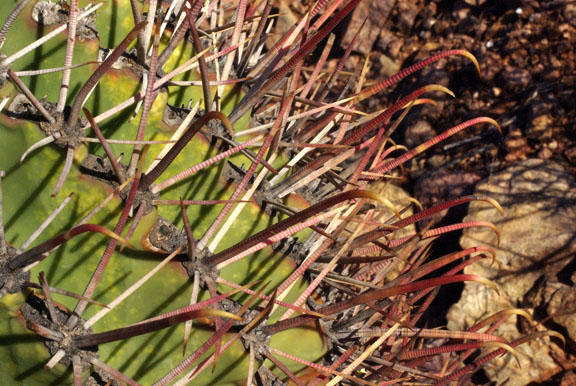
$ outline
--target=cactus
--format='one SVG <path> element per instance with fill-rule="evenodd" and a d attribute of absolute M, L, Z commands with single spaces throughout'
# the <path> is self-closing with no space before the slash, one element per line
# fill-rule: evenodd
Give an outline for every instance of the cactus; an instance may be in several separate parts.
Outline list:
<path fill-rule="evenodd" d="M 266 51 L 264 42 L 273 19 L 271 1 L 241 2 L 233 9 L 218 9 L 218 1 L 183 0 L 170 2 L 113 0 L 93 4 L 80 0 L 52 2 L 19 0 L 0 3 L 6 22 L 0 34 L 0 155 L 1 184 L 0 283 L 0 372 L 9 384 L 186 384 L 273 384 L 282 380 L 300 384 L 373 383 L 389 380 L 445 383 L 473 372 L 462 361 L 481 348 L 494 348 L 489 355 L 514 354 L 516 344 L 477 330 L 521 311 L 508 311 L 461 332 L 422 329 L 421 315 L 442 285 L 470 280 L 493 285 L 484 278 L 457 273 L 467 264 L 494 253 L 481 245 L 425 264 L 428 246 L 436 236 L 461 228 L 494 225 L 477 221 L 432 229 L 423 222 L 433 213 L 477 199 L 499 207 L 490 197 L 465 197 L 411 213 L 413 202 L 397 203 L 370 189 L 387 180 L 387 174 L 440 141 L 475 124 L 498 124 L 487 116 L 472 119 L 393 159 L 390 154 L 403 149 L 390 141 L 390 135 L 414 103 L 434 103 L 423 94 L 450 91 L 434 84 L 415 90 L 384 111 L 363 113 L 361 102 L 441 58 L 463 56 L 479 67 L 472 54 L 462 50 L 444 51 L 354 94 L 342 85 L 342 67 L 353 46 L 348 49 L 335 72 L 327 75 L 322 68 L 334 39 L 330 32 L 352 11 L 359 0 L 316 3 L 305 17 Z M 426 369 L 426 362 L 443 352 L 449 353 L 446 374 Z M 468 341 L 424 349 L 416 349 L 416 343 L 437 338 Z M 320 61 L 303 76 L 309 53 L 321 49 Z M 459 266 L 427 280 L 422 278 L 459 259 Z M 479 356 L 473 363 L 480 364 L 489 358 Z"/>

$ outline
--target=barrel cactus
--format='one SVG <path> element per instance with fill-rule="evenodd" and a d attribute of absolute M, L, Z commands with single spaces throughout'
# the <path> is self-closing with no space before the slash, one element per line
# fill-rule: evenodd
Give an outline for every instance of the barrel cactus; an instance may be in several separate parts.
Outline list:
<path fill-rule="evenodd" d="M 424 209 L 411 200 L 401 203 L 387 199 L 389 173 L 429 147 L 470 126 L 487 123 L 498 128 L 494 120 L 483 116 L 457 125 L 432 140 L 393 158 L 403 147 L 392 142 L 389 137 L 413 104 L 434 102 L 423 94 L 452 93 L 439 84 L 418 88 L 381 112 L 362 111 L 362 101 L 442 58 L 462 57 L 479 67 L 473 55 L 461 50 L 441 52 L 378 83 L 363 88 L 360 78 L 343 75 L 342 69 L 354 42 L 331 74 L 323 69 L 334 40 L 332 32 L 359 2 L 318 1 L 293 28 L 270 44 L 275 17 L 271 1 L 241 1 L 229 8 L 217 1 L 189 0 L 158 1 L 112 0 L 102 2 L 6 0 L 0 4 L 5 20 L 0 36 L 0 168 L 1 172 L 0 226 L 0 373 L 9 385 L 124 384 L 272 385 L 276 382 L 376 384 L 383 381 L 443 383 L 466 376 L 491 357 L 509 352 L 520 342 L 507 342 L 489 332 L 502 319 L 523 311 L 506 311 L 465 331 L 427 330 L 420 318 L 441 285 L 471 280 L 492 285 L 480 276 L 458 274 L 465 265 L 491 255 L 491 249 L 480 246 L 425 263 L 430 242 L 440 234 L 467 227 L 494 225 L 479 222 L 432 228 L 424 221 L 436 212 L 477 199 L 498 207 L 489 197 L 465 197 Z M 432 278 L 423 278 L 455 260 L 461 264 Z M 491 351 L 467 366 L 463 361 L 483 348 Z M 446 371 L 431 366 L 441 352 Z M 438 338 L 450 339 L 434 349 L 430 342 Z M 310 64 L 309 56 L 316 49 L 319 61 Z"/>

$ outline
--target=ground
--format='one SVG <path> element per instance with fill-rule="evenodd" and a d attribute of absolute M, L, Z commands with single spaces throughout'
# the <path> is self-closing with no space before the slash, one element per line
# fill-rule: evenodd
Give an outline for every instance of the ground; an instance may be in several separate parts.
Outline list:
<path fill-rule="evenodd" d="M 502 135 L 480 126 L 469 129 L 445 143 L 435 147 L 405 168 L 400 184 L 426 205 L 472 192 L 477 182 L 526 158 L 538 158 L 557 162 L 571 175 L 576 176 L 576 2 L 567 0 L 441 0 L 437 1 L 411 0 L 363 0 L 339 31 L 340 52 L 334 54 L 335 59 L 347 47 L 356 32 L 365 22 L 346 69 L 358 75 L 367 59 L 370 67 L 366 75 L 366 84 L 381 80 L 416 62 L 442 50 L 461 48 L 472 52 L 480 63 L 481 74 L 465 59 L 446 59 L 418 73 L 395 88 L 367 101 L 364 107 L 369 112 L 387 106 L 418 85 L 440 83 L 450 88 L 457 96 L 452 100 L 445 98 L 437 109 L 427 106 L 413 108 L 395 134 L 394 139 L 410 148 L 457 124 L 473 117 L 486 116 L 496 119 L 502 127 Z M 443 302 L 438 302 L 430 314 L 438 317 L 426 319 L 433 325 L 444 325 L 445 310 L 460 296 L 452 287 Z M 297 16 L 306 13 L 311 1 L 282 1 L 278 2 L 280 13 Z M 442 254 L 457 248 L 459 235 L 453 235 L 437 253 Z M 461 221 L 466 211 L 462 210 L 438 221 L 450 222 Z M 549 381 L 554 384 L 571 381 L 557 377 Z M 289 24 L 292 18 L 286 17 L 279 22 Z M 337 58 L 328 63 L 335 67 Z M 574 353 L 566 352 L 565 359 Z M 572 371 L 563 376 L 573 376 Z"/>
<path fill-rule="evenodd" d="M 420 72 L 397 88 L 372 99 L 366 107 L 372 109 L 385 106 L 416 84 L 443 83 L 456 93 L 456 98 L 442 104 L 440 113 L 431 108 L 414 109 L 406 125 L 398 130 L 403 143 L 418 142 L 418 136 L 427 138 L 426 129 L 408 130 L 420 119 L 432 124 L 427 130 L 440 131 L 472 117 L 485 115 L 496 119 L 502 127 L 503 138 L 493 132 L 467 131 L 459 137 L 473 140 L 437 148 L 427 153 L 427 164 L 415 163 L 409 170 L 412 180 L 431 168 L 448 167 L 454 170 L 480 170 L 485 173 L 501 169 L 513 161 L 528 158 L 553 159 L 572 173 L 576 172 L 575 88 L 576 84 L 576 4 L 570 1 L 472 0 L 423 1 L 391 0 L 363 0 L 340 32 L 341 49 L 345 48 L 366 17 L 366 23 L 347 66 L 358 73 L 369 53 L 370 61 L 366 84 L 382 79 L 415 62 L 441 50 L 462 48 L 474 53 L 481 65 L 481 74 L 477 75 L 472 64 L 463 59 L 442 60 L 438 65 Z M 280 10 L 297 15 L 306 10 L 308 1 L 280 5 Z"/>

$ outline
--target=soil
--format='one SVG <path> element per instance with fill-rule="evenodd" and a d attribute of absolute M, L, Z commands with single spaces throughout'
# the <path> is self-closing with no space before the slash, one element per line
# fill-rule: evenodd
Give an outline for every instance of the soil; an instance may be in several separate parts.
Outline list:
<path fill-rule="evenodd" d="M 431 149 L 405 166 L 400 183 L 426 206 L 435 202 L 471 193 L 477 182 L 521 160 L 532 158 L 552 160 L 560 164 L 569 174 L 576 175 L 576 15 L 576 2 L 568 0 L 410 0 L 363 0 L 352 15 L 339 28 L 337 39 L 342 44 L 328 64 L 332 69 L 360 26 L 365 22 L 360 38 L 347 64 L 347 70 L 359 75 L 368 57 L 370 66 L 366 76 L 366 85 L 379 81 L 416 62 L 443 50 L 466 49 L 478 59 L 482 72 L 478 74 L 470 60 L 458 57 L 443 59 L 392 88 L 364 102 L 364 110 L 371 112 L 391 105 L 401 96 L 424 84 L 439 83 L 451 89 L 456 95 L 455 99 L 442 98 L 437 109 L 424 105 L 413 108 L 394 134 L 395 140 L 412 148 L 455 125 L 475 117 L 486 116 L 495 119 L 501 125 L 502 135 L 484 125 L 473 126 Z M 459 299 L 459 292 L 453 287 L 437 296 L 444 301 L 432 304 L 426 319 L 429 327 L 446 325 L 445 314 L 452 303 Z M 279 8 L 298 17 L 308 11 L 311 1 L 282 2 Z M 442 255 L 458 249 L 460 234 L 452 234 L 449 238 L 437 243 L 436 255 Z M 466 212 L 466 208 L 436 218 L 440 225 L 461 221 Z"/>
<path fill-rule="evenodd" d="M 425 205 L 470 193 L 475 183 L 518 161 L 529 158 L 549 159 L 562 165 L 569 173 L 576 175 L 576 132 L 574 125 L 576 114 L 576 4 L 569 0 L 536 1 L 532 0 L 415 0 L 362 0 L 355 10 L 339 27 L 336 40 L 341 46 L 334 48 L 327 66 L 333 68 L 356 32 L 366 22 L 345 68 L 358 77 L 368 57 L 370 66 L 366 74 L 365 86 L 380 81 L 404 68 L 443 50 L 464 49 L 472 53 L 480 63 L 480 75 L 468 59 L 460 57 L 446 58 L 420 71 L 394 87 L 364 101 L 364 111 L 372 112 L 387 107 L 417 87 L 433 83 L 441 84 L 454 91 L 456 98 L 435 97 L 439 106 L 423 105 L 413 107 L 393 136 L 394 140 L 411 148 L 458 124 L 475 117 L 486 116 L 495 119 L 501 126 L 502 134 L 487 125 L 475 125 L 426 151 L 423 155 L 406 164 L 399 183 Z M 283 24 L 306 13 L 311 2 L 307 0 L 296 2 L 280 1 L 279 9 L 294 16 L 279 19 L 278 31 L 287 29 Z M 323 47 L 321 42 L 309 65 L 311 66 Z"/>
<path fill-rule="evenodd" d="M 428 1 L 414 1 L 397 0 L 370 51 L 371 68 L 368 74 L 367 83 L 383 79 L 387 75 L 427 57 L 441 50 L 463 48 L 474 54 L 480 63 L 481 75 L 477 74 L 472 64 L 461 58 L 442 60 L 435 65 L 420 72 L 380 98 L 371 98 L 367 107 L 372 110 L 386 106 L 417 85 L 441 82 L 457 94 L 455 99 L 441 103 L 439 112 L 427 106 L 413 109 L 396 134 L 402 143 L 421 143 L 417 130 L 408 130 L 422 121 L 429 123 L 433 132 L 440 132 L 473 117 L 486 116 L 496 119 L 502 127 L 503 136 L 482 126 L 475 126 L 428 152 L 408 167 L 408 178 L 413 181 L 431 170 L 448 169 L 463 172 L 473 171 L 487 174 L 504 168 L 515 161 L 530 158 L 550 159 L 559 163 L 574 175 L 576 171 L 576 132 L 574 128 L 576 77 L 576 5 L 569 1 L 492 1 L 484 0 Z M 357 54 L 350 59 L 350 67 L 364 63 L 365 55 Z M 381 3 L 383 0 L 371 0 L 366 3 Z M 349 29 L 356 24 L 349 22 Z"/>
<path fill-rule="evenodd" d="M 347 64 L 348 69 L 359 74 L 369 52 L 370 65 L 365 85 L 381 80 L 414 63 L 442 50 L 465 49 L 473 53 L 480 63 L 481 75 L 477 73 L 471 62 L 459 57 L 445 59 L 419 72 L 396 87 L 366 101 L 364 110 L 371 111 L 385 107 L 402 95 L 420 85 L 438 83 L 446 85 L 456 94 L 456 98 L 439 104 L 439 111 L 427 106 L 414 108 L 395 134 L 402 143 L 420 142 L 409 129 L 417 123 L 422 126 L 426 121 L 434 132 L 439 132 L 473 117 L 486 116 L 496 119 L 502 127 L 503 136 L 482 126 L 474 127 L 432 149 L 408 167 L 408 178 L 413 180 L 433 169 L 448 168 L 461 171 L 477 170 L 487 173 L 502 169 L 514 161 L 529 158 L 553 159 L 572 173 L 576 173 L 576 132 L 574 128 L 576 72 L 576 4 L 569 0 L 536 1 L 532 0 L 439 0 L 435 1 L 379 0 L 363 0 L 353 14 L 341 25 L 338 33 L 342 51 L 368 15 L 364 29 L 380 31 L 375 38 L 373 32 L 356 46 Z M 310 1 L 303 0 L 279 7 L 298 16 L 307 11 Z M 393 4 L 385 19 L 372 20 L 369 11 L 384 8 L 383 2 Z M 334 52 L 329 65 L 334 66 L 341 52 Z"/>

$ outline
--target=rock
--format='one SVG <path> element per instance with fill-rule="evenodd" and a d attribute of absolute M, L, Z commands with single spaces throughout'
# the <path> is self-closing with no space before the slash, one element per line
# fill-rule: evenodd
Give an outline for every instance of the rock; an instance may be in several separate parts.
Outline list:
<path fill-rule="evenodd" d="M 456 0 L 453 5 L 452 15 L 457 19 L 459 20 L 463 20 L 467 18 L 472 10 L 474 9 L 473 5 L 468 2 L 464 0 Z"/>
<path fill-rule="evenodd" d="M 379 193 L 383 197 L 389 200 L 398 211 L 402 211 L 402 217 L 404 218 L 414 214 L 413 205 L 410 194 L 401 188 L 388 182 L 379 181 L 369 185 L 369 190 Z M 416 233 L 416 226 L 412 224 L 404 228 L 398 229 L 388 236 L 389 239 L 396 239 L 413 235 Z M 394 267 L 390 270 L 386 276 L 386 280 L 393 280 L 398 276 L 406 264 L 405 260 L 397 258 Z M 378 205 L 379 209 L 371 219 L 385 223 L 394 216 L 391 211 Z M 351 224 L 350 228 L 355 229 L 356 225 Z M 368 228 L 364 227 L 363 233 L 368 231 Z M 373 256 L 379 255 L 374 253 Z"/>
<path fill-rule="evenodd" d="M 404 47 L 404 43 L 403 39 L 393 39 L 388 46 L 388 51 L 390 54 L 392 58 L 396 59 L 400 58 L 402 51 Z"/>
<path fill-rule="evenodd" d="M 543 147 L 538 153 L 538 158 L 546 160 L 550 159 L 553 155 L 552 150 L 546 147 Z"/>
<path fill-rule="evenodd" d="M 497 74 L 502 71 L 503 65 L 503 60 L 501 56 L 495 52 L 485 51 L 479 59 L 479 61 L 483 63 L 482 72 L 482 79 L 488 82 L 493 81 Z"/>
<path fill-rule="evenodd" d="M 504 139 L 504 149 L 508 152 L 506 159 L 509 161 L 513 161 L 519 159 L 525 159 L 527 154 L 530 150 L 527 140 L 522 134 L 521 130 L 517 128 L 511 128 L 509 132 Z"/>
<path fill-rule="evenodd" d="M 394 40 L 398 40 L 398 39 L 394 34 L 393 32 L 386 28 L 384 28 L 380 31 L 379 36 L 376 45 L 377 48 L 382 51 L 387 51 L 388 47 Z"/>
<path fill-rule="evenodd" d="M 552 127 L 554 120 L 553 116 L 555 111 L 557 108 L 553 100 L 541 100 L 535 102 L 530 105 L 527 122 L 526 131 L 526 136 L 530 139 L 536 139 L 540 140 L 552 137 Z"/>
<path fill-rule="evenodd" d="M 571 147 L 567 149 L 564 153 L 566 157 L 569 161 L 571 164 L 576 166 L 576 145 L 572 145 Z"/>
<path fill-rule="evenodd" d="M 397 3 L 398 14 L 398 18 L 396 26 L 400 32 L 406 34 L 410 33 L 414 24 L 416 18 L 419 12 L 419 8 L 416 2 L 405 1 L 401 1 Z"/>
<path fill-rule="evenodd" d="M 465 221 L 492 221 L 500 231 L 500 245 L 496 245 L 496 236 L 491 230 L 479 229 L 465 230 L 460 242 L 463 248 L 486 244 L 494 249 L 502 267 L 490 266 L 490 262 L 480 261 L 465 268 L 465 274 L 479 274 L 495 282 L 499 289 L 501 296 L 485 286 L 474 283 L 466 283 L 460 301 L 451 308 L 448 315 L 448 329 L 466 329 L 476 322 L 501 310 L 526 306 L 551 314 L 558 310 L 575 296 L 572 284 L 574 265 L 570 264 L 576 249 L 576 181 L 556 163 L 537 159 L 527 159 L 479 183 L 474 194 L 492 197 L 502 205 L 505 214 L 501 217 L 496 210 L 481 202 L 471 204 Z M 520 354 L 521 369 L 509 356 L 498 357 L 483 368 L 492 380 L 501 383 L 508 379 L 507 386 L 516 386 L 542 381 L 561 371 L 560 367 L 550 354 L 551 344 L 549 338 L 530 341 L 516 348 Z M 568 307 L 554 316 L 554 322 L 563 326 L 572 338 L 576 332 L 574 307 Z M 524 331 L 520 331 L 515 317 L 511 317 L 494 332 L 510 341 L 524 335 Z"/>
<path fill-rule="evenodd" d="M 567 335 L 571 342 L 576 342 L 576 318 L 573 317 L 576 310 L 576 290 L 572 287 L 573 283 L 572 279 L 563 278 L 561 272 L 555 277 L 547 275 L 538 280 L 531 290 L 527 293 L 522 304 L 525 308 L 539 308 L 552 318 L 553 322 L 565 328 Z"/>
<path fill-rule="evenodd" d="M 386 182 L 379 181 L 369 185 L 369 190 L 376 192 L 391 202 L 398 211 L 406 210 L 403 212 L 402 217 L 411 216 L 414 212 L 410 194 L 400 187 Z M 417 231 L 414 223 L 409 226 L 398 230 L 393 233 L 393 238 L 398 238 L 408 236 L 413 234 Z M 390 219 L 393 214 L 390 210 L 380 208 L 380 210 L 374 215 L 373 220 L 383 221 L 383 223 Z"/>
<path fill-rule="evenodd" d="M 554 290 L 550 297 L 545 298 L 545 300 L 549 299 L 546 304 L 546 311 L 548 315 L 553 315 L 552 320 L 559 325 L 565 328 L 571 341 L 576 342 L 576 318 L 574 317 L 576 312 L 576 290 L 571 286 L 561 283 L 553 282 L 551 285 L 547 286 Z"/>
<path fill-rule="evenodd" d="M 515 67 L 511 66 L 506 66 L 500 75 L 503 82 L 506 88 L 512 91 L 519 91 L 526 88 L 532 81 L 532 78 L 528 70 Z"/>
<path fill-rule="evenodd" d="M 438 11 L 438 6 L 435 2 L 430 2 L 424 6 L 420 12 L 418 16 L 422 24 L 418 28 L 428 31 L 430 31 L 434 25 L 436 23 L 437 19 L 436 15 Z"/>
<path fill-rule="evenodd" d="M 575 27 L 576 27 L 576 4 L 572 3 L 568 3 L 564 5 L 563 15 L 566 21 Z"/>
<path fill-rule="evenodd" d="M 431 125 L 428 121 L 421 119 L 410 123 L 407 127 L 404 134 L 405 138 L 404 142 L 407 147 L 411 149 L 431 139 L 437 135 L 437 132 L 433 129 Z"/>
<path fill-rule="evenodd" d="M 474 173 L 458 171 L 452 171 L 444 169 L 424 175 L 417 180 L 414 189 L 414 197 L 421 203 L 424 208 L 428 208 L 439 202 L 448 201 L 455 198 L 470 194 L 474 191 L 474 186 L 481 178 L 478 174 Z M 431 219 L 436 223 L 440 222 L 449 210 L 444 210 L 427 219 Z M 463 208 L 461 205 L 453 208 L 456 216 L 463 217 L 464 213 L 460 212 Z"/>
<path fill-rule="evenodd" d="M 469 15 L 459 23 L 456 30 L 458 34 L 462 34 L 467 35 L 470 37 L 480 38 L 486 30 L 487 28 L 486 24 L 482 22 L 479 18 L 473 15 Z M 473 41 L 468 40 L 469 44 L 465 47 L 468 49 L 471 49 L 475 43 L 474 39 Z"/>
<path fill-rule="evenodd" d="M 383 52 L 387 52 L 390 57 L 390 59 L 398 63 L 398 70 L 400 70 L 400 59 L 402 51 L 402 47 L 404 46 L 404 39 L 400 38 L 393 32 L 386 28 L 382 28 L 376 42 L 376 48 Z"/>
<path fill-rule="evenodd" d="M 365 55 L 371 52 L 373 46 L 377 39 L 384 24 L 397 0 L 375 0 L 371 1 L 364 1 L 360 2 L 353 12 L 350 22 L 344 35 L 341 41 L 341 47 L 346 50 L 353 38 L 366 19 L 366 22 L 359 34 L 354 50 Z"/>
<path fill-rule="evenodd" d="M 379 68 L 378 73 L 380 77 L 389 77 L 395 74 L 399 71 L 401 67 L 399 62 L 394 60 L 388 56 L 377 52 L 374 52 L 375 60 L 377 60 L 380 67 Z"/>
<path fill-rule="evenodd" d="M 572 386 L 576 384 L 576 373 L 573 371 L 569 371 L 565 373 L 564 373 L 560 381 L 559 386 Z"/>

